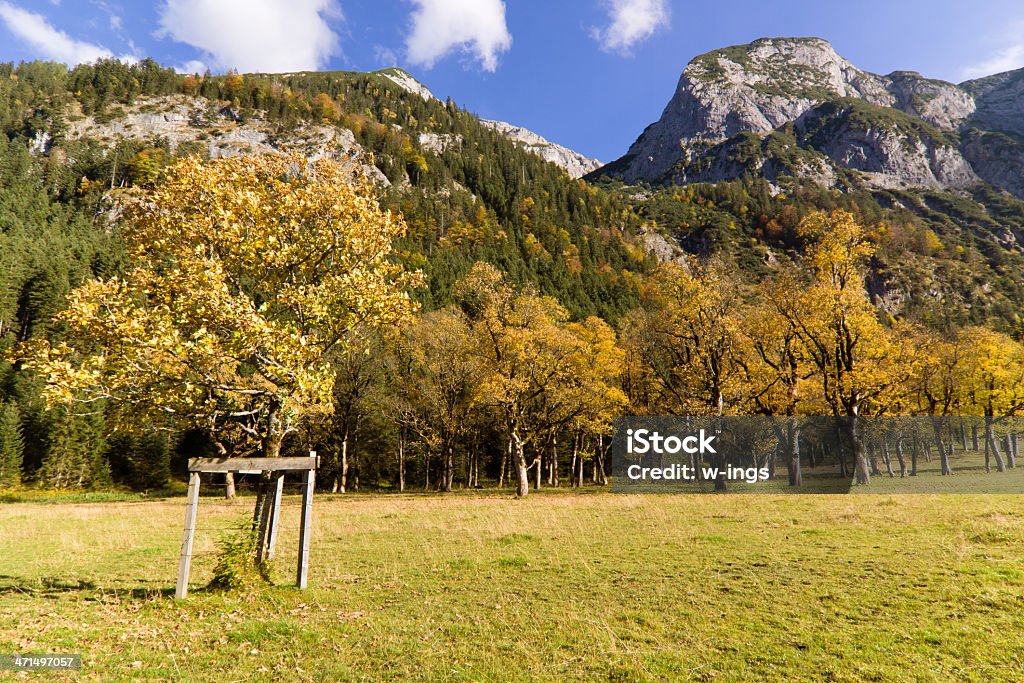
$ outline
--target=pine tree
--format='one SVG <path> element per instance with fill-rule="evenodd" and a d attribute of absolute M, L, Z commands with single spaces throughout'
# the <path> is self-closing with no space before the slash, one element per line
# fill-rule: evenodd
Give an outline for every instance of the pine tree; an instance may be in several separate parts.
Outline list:
<path fill-rule="evenodd" d="M 51 412 L 52 423 L 49 447 L 39 472 L 39 482 L 46 486 L 56 488 L 82 488 L 103 486 L 110 483 L 110 468 L 105 456 L 106 444 L 102 434 L 102 417 L 97 415 L 81 416 L 72 413 L 59 407 Z"/>
<path fill-rule="evenodd" d="M 1 403 L 0 408 L 0 488 L 18 486 L 21 481 L 21 471 L 23 459 L 24 445 L 20 424 L 19 413 L 15 405 L 11 403 Z"/>

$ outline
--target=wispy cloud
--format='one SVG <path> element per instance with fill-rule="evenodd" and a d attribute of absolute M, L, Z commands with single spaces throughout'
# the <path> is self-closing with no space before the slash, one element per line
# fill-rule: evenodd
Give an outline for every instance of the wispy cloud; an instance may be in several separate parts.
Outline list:
<path fill-rule="evenodd" d="M 593 36 L 601 45 L 604 50 L 611 52 L 629 53 L 635 45 L 651 37 L 658 29 L 668 26 L 670 18 L 666 0 L 603 0 L 608 12 L 609 23 L 606 27 L 593 30 Z"/>
<path fill-rule="evenodd" d="M 75 39 L 52 25 L 43 15 L 28 11 L 5 1 L 0 0 L 0 21 L 19 39 L 38 53 L 40 58 L 48 59 L 72 65 L 94 62 L 99 59 L 115 57 L 113 53 L 101 45 Z M 127 61 L 134 61 L 135 57 L 128 55 L 119 57 Z"/>
<path fill-rule="evenodd" d="M 962 69 L 961 76 L 964 80 L 974 79 L 1017 69 L 1024 67 L 1024 40 L 1007 45 L 985 60 Z"/>
<path fill-rule="evenodd" d="M 194 47 L 202 52 L 202 61 L 219 70 L 234 69 L 244 72 L 278 72 L 316 70 L 324 66 L 332 56 L 340 54 L 340 41 L 328 22 L 342 20 L 341 8 L 334 0 L 165 0 L 160 13 L 160 34 Z"/>
<path fill-rule="evenodd" d="M 407 55 L 410 62 L 430 68 L 438 61 L 454 52 L 461 52 L 478 61 L 484 70 L 492 72 L 497 68 L 499 55 L 509 50 L 512 44 L 512 37 L 507 29 L 505 3 L 501 0 L 413 0 L 416 7 L 412 15 L 412 29 L 406 40 Z"/>
<path fill-rule="evenodd" d="M 399 61 L 398 55 L 391 49 L 377 44 L 374 48 L 374 54 L 377 64 L 384 67 L 392 67 L 398 65 Z"/>

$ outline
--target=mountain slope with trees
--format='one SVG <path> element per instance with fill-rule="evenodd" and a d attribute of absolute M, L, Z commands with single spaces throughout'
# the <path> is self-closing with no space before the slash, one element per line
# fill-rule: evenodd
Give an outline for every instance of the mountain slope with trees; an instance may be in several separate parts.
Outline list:
<path fill-rule="evenodd" d="M 313 447 L 325 457 L 324 481 L 338 490 L 409 485 L 452 488 L 515 480 L 518 488 L 563 482 L 604 481 L 610 418 L 626 412 L 749 413 L 787 410 L 785 402 L 735 392 L 742 367 L 772 377 L 765 360 L 781 350 L 751 345 L 755 330 L 791 316 L 825 316 L 804 297 L 787 310 L 762 310 L 775 296 L 758 283 L 794 279 L 793 294 L 824 290 L 813 264 L 820 235 L 809 228 L 826 215 L 838 225 L 857 225 L 857 242 L 870 246 L 856 261 L 856 284 L 836 295 L 857 312 L 868 370 L 841 368 L 802 357 L 805 378 L 867 377 L 856 412 L 930 414 L 939 408 L 891 387 L 920 387 L 921 375 L 900 378 L 874 347 L 897 350 L 918 337 L 960 348 L 988 330 L 996 336 L 975 357 L 1003 357 L 1011 375 L 1017 361 L 1024 261 L 1017 243 L 1024 203 L 985 183 L 927 187 L 869 185 L 851 169 L 822 164 L 814 149 L 885 120 L 899 135 L 920 141 L 914 172 L 940 175 L 926 160 L 953 139 L 937 127 L 960 111 L 956 96 L 945 109 L 927 97 L 936 84 L 895 75 L 879 93 L 926 117 L 857 99 L 808 104 L 800 123 L 766 133 L 746 132 L 714 144 L 715 157 L 673 166 L 674 179 L 688 186 L 628 186 L 607 177 L 576 180 L 449 101 L 442 102 L 382 73 L 179 75 L 148 60 L 132 66 L 106 60 L 72 69 L 45 63 L 0 66 L 0 171 L 6 174 L 0 198 L 0 236 L 9 246 L 0 305 L 4 348 L 44 340 L 56 348 L 75 334 L 59 314 L 69 292 L 138 267 L 122 233 L 127 202 L 140 193 L 159 192 L 181 159 L 284 152 L 329 160 L 350 175 L 368 177 L 375 200 L 401 215 L 407 228 L 394 242 L 393 260 L 409 272 L 422 271 L 427 286 L 411 291 L 423 314 L 410 324 L 379 333 L 355 328 L 344 352 L 332 356 L 333 404 L 330 413 L 303 422 L 282 446 L 286 453 Z M 13 363 L 0 368 L 4 416 L 0 426 L 0 472 L 47 486 L 101 486 L 113 481 L 144 488 L 160 486 L 182 457 L 217 448 L 203 425 L 150 423 L 137 435 L 115 434 L 109 409 L 85 412 L 42 401 L 43 379 Z M 853 409 L 821 389 L 791 410 L 842 415 Z M 948 410 L 983 411 L 983 399 L 961 387 L 943 404 Z M 729 337 L 693 332 L 717 320 L 729 326 Z M 806 331 L 782 341 L 808 348 L 822 339 Z M 809 97 L 817 86 L 805 72 L 795 87 Z M 678 307 L 688 300 L 705 316 L 695 320 Z M 239 292 L 258 298 L 252 282 L 238 282 Z M 713 182 L 717 168 L 730 168 L 730 179 Z M 713 366 L 732 375 L 709 376 L 700 369 Z M 1003 395 L 1003 413 L 1020 408 Z M 775 98 L 780 84 L 758 86 Z M 688 402 L 671 403 L 673 394 L 691 394 Z M 659 325 L 689 325 L 685 333 Z M 816 166 L 821 177 L 798 171 Z"/>

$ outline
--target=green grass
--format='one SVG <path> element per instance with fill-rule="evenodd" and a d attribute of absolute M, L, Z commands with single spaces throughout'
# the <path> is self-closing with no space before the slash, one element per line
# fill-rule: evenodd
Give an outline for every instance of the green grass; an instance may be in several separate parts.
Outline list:
<path fill-rule="evenodd" d="M 250 510 L 251 498 L 232 502 L 208 498 L 201 503 L 191 597 L 182 603 L 171 600 L 184 510 L 183 499 L 89 504 L 16 503 L 0 506 L 0 652 L 82 653 L 86 663 L 78 676 L 46 674 L 52 680 L 455 681 L 1024 681 L 1024 498 L 1013 496 L 628 496 L 545 494 L 518 501 L 503 495 L 317 497 L 310 590 L 291 589 L 297 528 L 297 499 L 286 499 L 275 586 L 249 594 L 200 591 L 211 576 L 216 540 Z"/>

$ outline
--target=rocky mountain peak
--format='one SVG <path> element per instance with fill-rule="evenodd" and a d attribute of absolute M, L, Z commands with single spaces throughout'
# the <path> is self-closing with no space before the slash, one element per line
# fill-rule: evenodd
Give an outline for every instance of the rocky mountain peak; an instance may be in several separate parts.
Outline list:
<path fill-rule="evenodd" d="M 748 44 L 714 50 L 694 58 L 684 70 L 674 94 L 659 120 L 647 128 L 624 156 L 600 171 L 628 182 L 689 182 L 690 177 L 713 183 L 752 170 L 726 159 L 739 145 L 751 151 L 753 140 L 736 136 L 753 135 L 766 139 L 781 131 L 784 136 L 765 143 L 755 156 L 778 153 L 783 139 L 787 164 L 757 162 L 755 172 L 768 167 L 780 171 L 799 167 L 814 178 L 836 178 L 826 167 L 864 172 L 870 183 L 885 186 L 912 184 L 963 186 L 977 180 L 950 135 L 972 121 L 980 109 L 971 93 L 955 84 L 927 78 L 914 71 L 898 71 L 885 76 L 864 71 L 837 53 L 829 42 L 820 38 L 764 38 Z M 837 125 L 819 127 L 838 136 L 827 140 L 820 135 L 789 137 L 792 127 L 811 113 L 819 123 L 825 111 L 837 118 Z M 989 94 L 995 116 L 1008 120 L 1014 108 Z M 840 102 L 862 102 L 864 107 L 843 106 L 819 111 L 822 104 Z"/>

